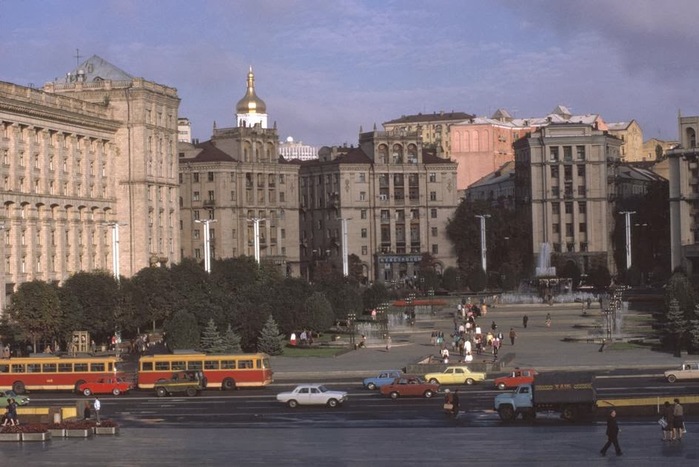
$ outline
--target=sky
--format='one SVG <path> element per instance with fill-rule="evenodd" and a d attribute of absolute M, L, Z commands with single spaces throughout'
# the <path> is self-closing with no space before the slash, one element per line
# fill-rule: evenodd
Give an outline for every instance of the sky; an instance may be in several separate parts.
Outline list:
<path fill-rule="evenodd" d="M 267 105 L 269 126 L 276 122 L 280 139 L 290 136 L 311 145 L 356 145 L 360 128 L 366 131 L 404 115 L 457 111 L 488 117 L 501 107 L 520 118 L 545 116 L 558 105 L 565 105 L 575 114 L 599 114 L 606 122 L 638 121 L 645 138 L 678 139 L 677 115 L 699 115 L 699 93 L 695 91 L 699 72 L 699 2 L 694 0 L 527 0 L 88 0 L 0 0 L 0 81 L 37 86 L 60 78 L 76 67 L 76 49 L 83 60 L 95 54 L 133 75 L 176 88 L 181 101 L 178 115 L 191 119 L 194 138 L 209 140 L 214 122 L 219 129 L 235 125 L 235 106 L 245 93 L 248 67 L 254 67 L 257 94 Z"/>

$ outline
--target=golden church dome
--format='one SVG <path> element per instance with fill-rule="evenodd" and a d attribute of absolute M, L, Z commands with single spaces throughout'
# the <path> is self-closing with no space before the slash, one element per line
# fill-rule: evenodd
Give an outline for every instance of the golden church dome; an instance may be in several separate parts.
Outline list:
<path fill-rule="evenodd" d="M 251 67 L 250 67 L 247 80 L 247 90 L 246 95 L 236 104 L 236 112 L 239 114 L 250 114 L 255 113 L 262 114 L 266 114 L 266 103 L 256 95 L 254 87 L 254 75 Z"/>

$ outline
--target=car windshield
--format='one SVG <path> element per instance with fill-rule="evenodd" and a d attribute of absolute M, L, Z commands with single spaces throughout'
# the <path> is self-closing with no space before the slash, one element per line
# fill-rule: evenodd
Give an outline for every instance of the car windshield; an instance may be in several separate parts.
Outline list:
<path fill-rule="evenodd" d="M 325 393 L 323 392 L 328 392 L 328 389 L 324 386 L 320 385 L 322 386 L 318 386 L 317 388 L 320 392 Z"/>

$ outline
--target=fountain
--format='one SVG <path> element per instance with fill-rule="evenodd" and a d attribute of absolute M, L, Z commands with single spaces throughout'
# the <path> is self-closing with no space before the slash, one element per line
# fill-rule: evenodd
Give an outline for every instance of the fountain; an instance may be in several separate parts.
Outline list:
<path fill-rule="evenodd" d="M 556 268 L 551 266 L 550 262 L 551 254 L 551 247 L 549 243 L 540 243 L 540 250 L 537 263 L 536 271 L 536 277 L 540 277 L 544 276 L 555 277 L 556 275 Z"/>

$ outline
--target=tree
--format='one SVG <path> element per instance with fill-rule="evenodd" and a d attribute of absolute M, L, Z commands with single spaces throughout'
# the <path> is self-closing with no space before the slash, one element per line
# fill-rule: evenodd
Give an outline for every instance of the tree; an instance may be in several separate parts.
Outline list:
<path fill-rule="evenodd" d="M 479 292 L 485 289 L 487 284 L 487 276 L 483 269 L 479 267 L 471 272 L 468 277 L 468 285 L 472 292 Z"/>
<path fill-rule="evenodd" d="M 278 326 L 271 314 L 270 314 L 261 331 L 258 340 L 257 348 L 259 352 L 265 353 L 269 355 L 282 355 L 285 339 L 284 335 L 280 333 Z"/>
<path fill-rule="evenodd" d="M 184 310 L 179 310 L 174 313 L 165 323 L 164 329 L 166 334 L 166 341 L 169 348 L 173 350 L 178 349 L 194 349 L 198 347 L 200 339 L 200 333 L 197 321 L 194 315 Z"/>
<path fill-rule="evenodd" d="M 322 292 L 315 292 L 307 299 L 304 305 L 305 313 L 305 326 L 315 331 L 322 332 L 330 328 L 333 324 L 334 320 L 334 316 L 331 304 L 330 303 Z"/>
<path fill-rule="evenodd" d="M 233 353 L 237 353 L 241 352 L 241 339 L 239 335 L 234 332 L 231 325 L 229 324 L 225 333 L 222 338 L 222 353 L 228 354 Z"/>
<path fill-rule="evenodd" d="M 362 295 L 364 310 L 370 310 L 377 307 L 388 300 L 389 294 L 387 289 L 384 284 L 379 282 L 373 284 L 364 291 Z"/>
<path fill-rule="evenodd" d="M 34 351 L 37 351 L 37 341 L 41 339 L 50 340 L 56 337 L 61 325 L 62 315 L 57 288 L 46 282 L 36 280 L 20 284 L 17 291 L 12 297 L 7 311 L 10 319 L 18 325 L 26 338 L 31 339 Z"/>
<path fill-rule="evenodd" d="M 207 353 L 223 353 L 223 340 L 212 317 L 208 322 L 202 333 L 200 341 L 200 346 L 201 350 Z"/>
<path fill-rule="evenodd" d="M 367 279 L 364 275 L 364 269 L 361 260 L 357 255 L 353 253 L 348 256 L 348 275 L 351 279 L 357 283 L 364 283 Z"/>
<path fill-rule="evenodd" d="M 61 305 L 64 317 L 63 333 L 66 338 L 72 337 L 72 332 L 78 330 L 88 330 L 92 338 L 98 342 L 105 342 L 119 327 L 119 301 L 120 297 L 119 286 L 113 275 L 105 271 L 96 272 L 79 272 L 69 277 L 60 288 Z"/>
<path fill-rule="evenodd" d="M 447 267 L 442 276 L 442 281 L 441 286 L 448 291 L 451 292 L 458 290 L 460 286 L 460 274 L 458 269 L 453 267 Z"/>
<path fill-rule="evenodd" d="M 680 308 L 680 304 L 678 300 L 673 298 L 670 302 L 667 313 L 667 322 L 665 328 L 674 352 L 674 355 L 678 357 L 681 356 L 681 352 L 683 337 L 687 330 L 687 324 L 684 318 L 684 314 Z"/>
<path fill-rule="evenodd" d="M 696 294 L 693 287 L 685 273 L 681 272 L 675 272 L 668 281 L 665 288 L 665 299 L 666 309 L 669 309 L 672 300 L 677 300 L 679 307 L 686 319 L 692 319 L 695 306 L 697 302 Z"/>

